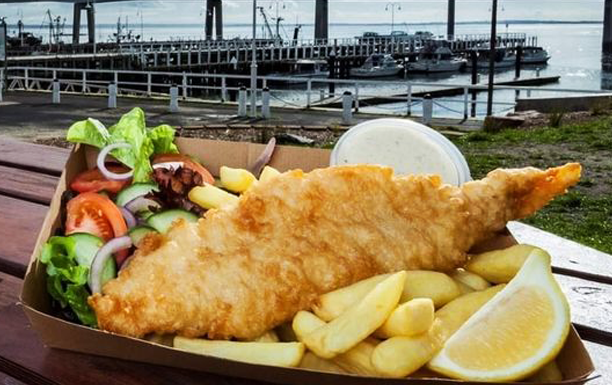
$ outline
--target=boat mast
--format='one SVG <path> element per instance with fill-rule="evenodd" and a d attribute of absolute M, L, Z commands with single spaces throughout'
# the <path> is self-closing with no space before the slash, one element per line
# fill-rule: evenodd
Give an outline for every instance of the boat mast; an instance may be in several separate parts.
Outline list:
<path fill-rule="evenodd" d="M 265 12 L 264 7 L 260 6 L 261 7 L 256 7 L 259 9 L 262 16 L 264 20 L 265 26 L 271 38 L 275 37 L 274 36 L 274 34 L 268 20 L 267 16 Z"/>

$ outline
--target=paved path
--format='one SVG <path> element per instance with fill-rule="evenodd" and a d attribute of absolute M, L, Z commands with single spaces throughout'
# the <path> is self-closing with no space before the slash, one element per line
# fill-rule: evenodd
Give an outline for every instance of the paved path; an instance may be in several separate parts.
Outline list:
<path fill-rule="evenodd" d="M 135 106 L 141 106 L 146 112 L 149 126 L 166 123 L 178 126 L 200 126 L 239 125 L 304 127 L 314 129 L 341 128 L 341 111 L 305 110 L 282 108 L 273 108 L 271 120 L 237 118 L 237 105 L 229 104 L 201 103 L 181 103 L 180 112 L 175 114 L 169 113 L 167 101 L 163 100 L 124 98 L 118 100 L 119 109 L 107 109 L 107 98 L 65 94 L 61 94 L 61 104 L 55 105 L 51 103 L 51 94 L 42 92 L 22 92 L 15 91 L 4 94 L 4 101 L 0 103 L 0 136 L 8 136 L 22 138 L 63 136 L 67 128 L 75 121 L 91 117 L 98 119 L 108 125 L 117 121 L 120 116 Z M 436 119 L 433 125 L 444 130 L 450 126 L 459 126 L 463 130 L 475 130 L 481 128 L 481 122 L 470 120 L 461 125 L 457 119 Z M 366 114 L 355 114 L 354 123 L 381 117 L 380 115 Z"/>

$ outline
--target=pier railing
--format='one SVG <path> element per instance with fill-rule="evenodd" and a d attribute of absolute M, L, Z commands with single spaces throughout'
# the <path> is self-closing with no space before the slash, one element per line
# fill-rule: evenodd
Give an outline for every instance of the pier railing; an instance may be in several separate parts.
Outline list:
<path fill-rule="evenodd" d="M 434 116 L 465 118 L 483 116 L 486 98 L 476 96 L 487 89 L 486 85 L 417 82 L 406 80 L 384 80 L 338 79 L 269 76 L 259 76 L 257 80 L 257 96 L 259 101 L 263 90 L 269 91 L 271 106 L 308 109 L 331 109 L 340 107 L 344 96 L 350 94 L 354 111 L 402 115 L 420 115 L 424 99 L 431 100 Z M 240 90 L 250 86 L 250 76 L 227 74 L 201 74 L 181 72 L 122 71 L 54 68 L 9 67 L 6 75 L 8 91 L 17 90 L 50 92 L 57 86 L 58 92 L 89 95 L 107 96 L 111 87 L 121 96 L 133 96 L 147 98 L 170 98 L 171 88 L 176 88 L 182 101 L 203 101 L 223 103 L 235 103 Z M 518 97 L 527 98 L 548 93 L 562 94 L 595 95 L 605 91 L 521 86 L 509 86 L 495 85 L 494 89 L 498 95 L 493 104 L 497 114 L 514 109 Z M 499 93 L 507 93 L 506 97 L 499 97 Z M 427 97 L 430 95 L 447 95 L 439 97 Z M 0 80 L 4 77 L 0 68 Z"/>

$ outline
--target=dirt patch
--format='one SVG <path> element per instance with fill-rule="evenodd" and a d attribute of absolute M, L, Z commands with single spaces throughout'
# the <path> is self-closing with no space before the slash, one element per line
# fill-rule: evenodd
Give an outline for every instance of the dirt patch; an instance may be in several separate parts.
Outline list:
<path fill-rule="evenodd" d="M 549 125 L 553 114 L 546 114 L 533 111 L 527 111 L 523 112 L 508 114 L 508 116 L 513 116 L 524 117 L 526 120 L 518 129 L 529 129 L 545 127 Z M 579 112 L 572 112 L 562 113 L 560 120 L 560 124 L 565 125 L 587 123 L 601 119 L 603 112 L 593 111 L 583 111 Z"/>

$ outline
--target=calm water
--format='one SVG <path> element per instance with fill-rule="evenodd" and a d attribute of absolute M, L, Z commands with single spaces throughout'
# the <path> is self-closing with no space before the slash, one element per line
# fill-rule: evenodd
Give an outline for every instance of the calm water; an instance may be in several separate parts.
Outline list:
<path fill-rule="evenodd" d="M 561 75 L 561 79 L 559 83 L 546 86 L 554 88 L 598 90 L 602 88 L 600 64 L 601 56 L 602 24 L 512 24 L 508 26 L 502 25 L 498 27 L 498 32 L 522 32 L 538 37 L 538 44 L 546 48 L 552 56 L 547 66 L 541 67 L 541 76 Z M 201 25 L 140 25 L 131 24 L 130 28 L 134 34 L 143 34 L 144 40 L 191 39 L 203 39 L 203 29 Z M 334 24 L 330 26 L 330 38 L 346 38 L 361 35 L 365 30 L 386 34 L 391 30 L 390 24 L 363 25 Z M 416 81 L 437 82 L 460 84 L 467 84 L 470 80 L 467 74 L 454 73 L 446 75 L 424 76 L 409 75 Z M 374 85 L 360 89 L 360 95 L 388 95 L 406 92 L 405 86 Z M 430 31 L 437 35 L 445 34 L 445 24 L 425 25 L 396 25 L 395 29 L 410 32 L 421 30 Z M 226 25 L 224 30 L 225 38 L 240 37 L 250 37 L 251 28 L 247 25 Z M 489 26 L 482 24 L 459 24 L 457 28 L 456 34 L 487 33 Z M 305 98 L 303 91 L 297 91 L 277 95 L 287 103 L 303 103 Z M 117 27 L 113 25 L 100 25 L 98 29 L 98 41 L 108 41 Z M 496 101 L 512 102 L 514 98 L 514 91 L 498 91 L 495 96 Z M 496 80 L 512 79 L 514 75 L 514 68 L 496 73 Z M 300 36 L 307 40 L 313 37 L 313 25 L 303 25 Z M 399 111 L 405 110 L 405 103 L 375 108 Z M 523 70 L 522 77 L 535 76 L 535 66 Z M 445 105 L 454 110 L 462 110 L 462 104 L 450 102 Z M 286 36 L 291 36 L 294 26 L 285 25 Z M 501 106 L 496 106 L 497 112 L 508 108 Z M 478 109 L 480 114 L 485 107 L 480 105 Z M 482 73 L 482 80 L 486 81 L 486 73 Z M 448 109 L 447 113 L 453 116 L 453 112 Z M 87 32 L 83 28 L 82 35 Z M 455 100 L 463 100 L 458 96 Z M 340 93 L 345 89 L 339 88 Z"/>

